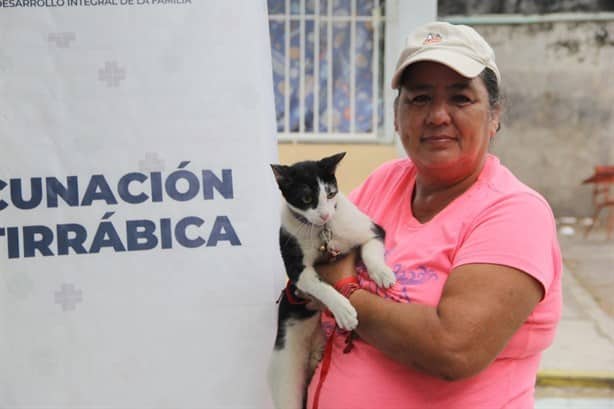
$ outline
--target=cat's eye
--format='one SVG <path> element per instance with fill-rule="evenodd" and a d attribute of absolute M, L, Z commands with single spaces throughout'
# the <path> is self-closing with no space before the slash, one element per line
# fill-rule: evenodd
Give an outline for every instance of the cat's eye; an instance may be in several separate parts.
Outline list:
<path fill-rule="evenodd" d="M 311 195 L 303 195 L 301 199 L 303 203 L 308 204 L 310 204 L 312 202 L 312 198 Z"/>
<path fill-rule="evenodd" d="M 327 197 L 328 199 L 332 199 L 337 193 L 337 191 L 335 190 L 331 190 L 333 191 L 328 192 Z"/>

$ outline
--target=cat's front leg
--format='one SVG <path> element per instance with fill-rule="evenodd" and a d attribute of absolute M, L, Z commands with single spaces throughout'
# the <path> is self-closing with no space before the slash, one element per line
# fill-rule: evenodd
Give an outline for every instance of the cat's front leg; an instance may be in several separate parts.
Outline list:
<path fill-rule="evenodd" d="M 385 253 L 384 243 L 380 238 L 376 237 L 369 240 L 361 246 L 361 257 L 368 271 L 369 276 L 373 279 L 378 286 L 382 288 L 389 288 L 395 283 L 396 278 L 393 272 L 387 264 L 386 264 L 384 255 Z"/>
<path fill-rule="evenodd" d="M 297 282 L 295 283 L 296 287 L 321 301 L 332 313 L 339 327 L 345 330 L 352 330 L 356 328 L 358 324 L 357 313 L 347 298 L 346 298 L 338 292 L 330 285 L 322 281 L 315 270 L 312 266 L 307 266 L 301 273 Z"/>

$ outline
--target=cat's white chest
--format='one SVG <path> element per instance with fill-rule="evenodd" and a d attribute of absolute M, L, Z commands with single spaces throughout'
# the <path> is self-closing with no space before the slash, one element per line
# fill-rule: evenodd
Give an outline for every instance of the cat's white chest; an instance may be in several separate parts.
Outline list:
<path fill-rule="evenodd" d="M 302 237 L 300 241 L 304 256 L 307 263 L 313 263 L 319 261 L 327 260 L 349 252 L 351 250 L 356 246 L 356 242 L 348 237 L 341 236 L 333 230 L 329 228 L 324 228 L 317 235 L 317 237 Z"/>

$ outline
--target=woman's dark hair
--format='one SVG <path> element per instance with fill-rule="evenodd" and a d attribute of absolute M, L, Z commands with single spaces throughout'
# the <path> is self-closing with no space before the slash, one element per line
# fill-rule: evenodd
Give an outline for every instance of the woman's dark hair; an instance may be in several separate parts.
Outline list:
<path fill-rule="evenodd" d="M 493 70 L 487 67 L 478 75 L 482 80 L 487 90 L 490 109 L 494 109 L 499 107 L 501 103 L 501 98 L 499 86 L 497 77 Z M 501 128 L 501 122 L 499 121 L 496 131 L 498 132 Z"/>
<path fill-rule="evenodd" d="M 487 67 L 478 75 L 482 80 L 487 90 L 489 99 L 489 105 L 491 109 L 496 108 L 500 103 L 500 92 L 498 82 L 496 75 L 493 70 Z"/>

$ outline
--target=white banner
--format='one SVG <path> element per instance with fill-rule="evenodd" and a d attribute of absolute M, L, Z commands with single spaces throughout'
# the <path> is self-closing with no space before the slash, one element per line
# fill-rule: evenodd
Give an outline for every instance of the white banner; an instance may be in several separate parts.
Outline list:
<path fill-rule="evenodd" d="M 277 161 L 269 43 L 265 1 L 165 0 L 0 0 L 0 401 L 1 408 L 262 408 L 270 405 L 264 374 L 274 337 L 275 301 L 283 273 L 277 248 L 278 196 L 268 163 Z"/>

